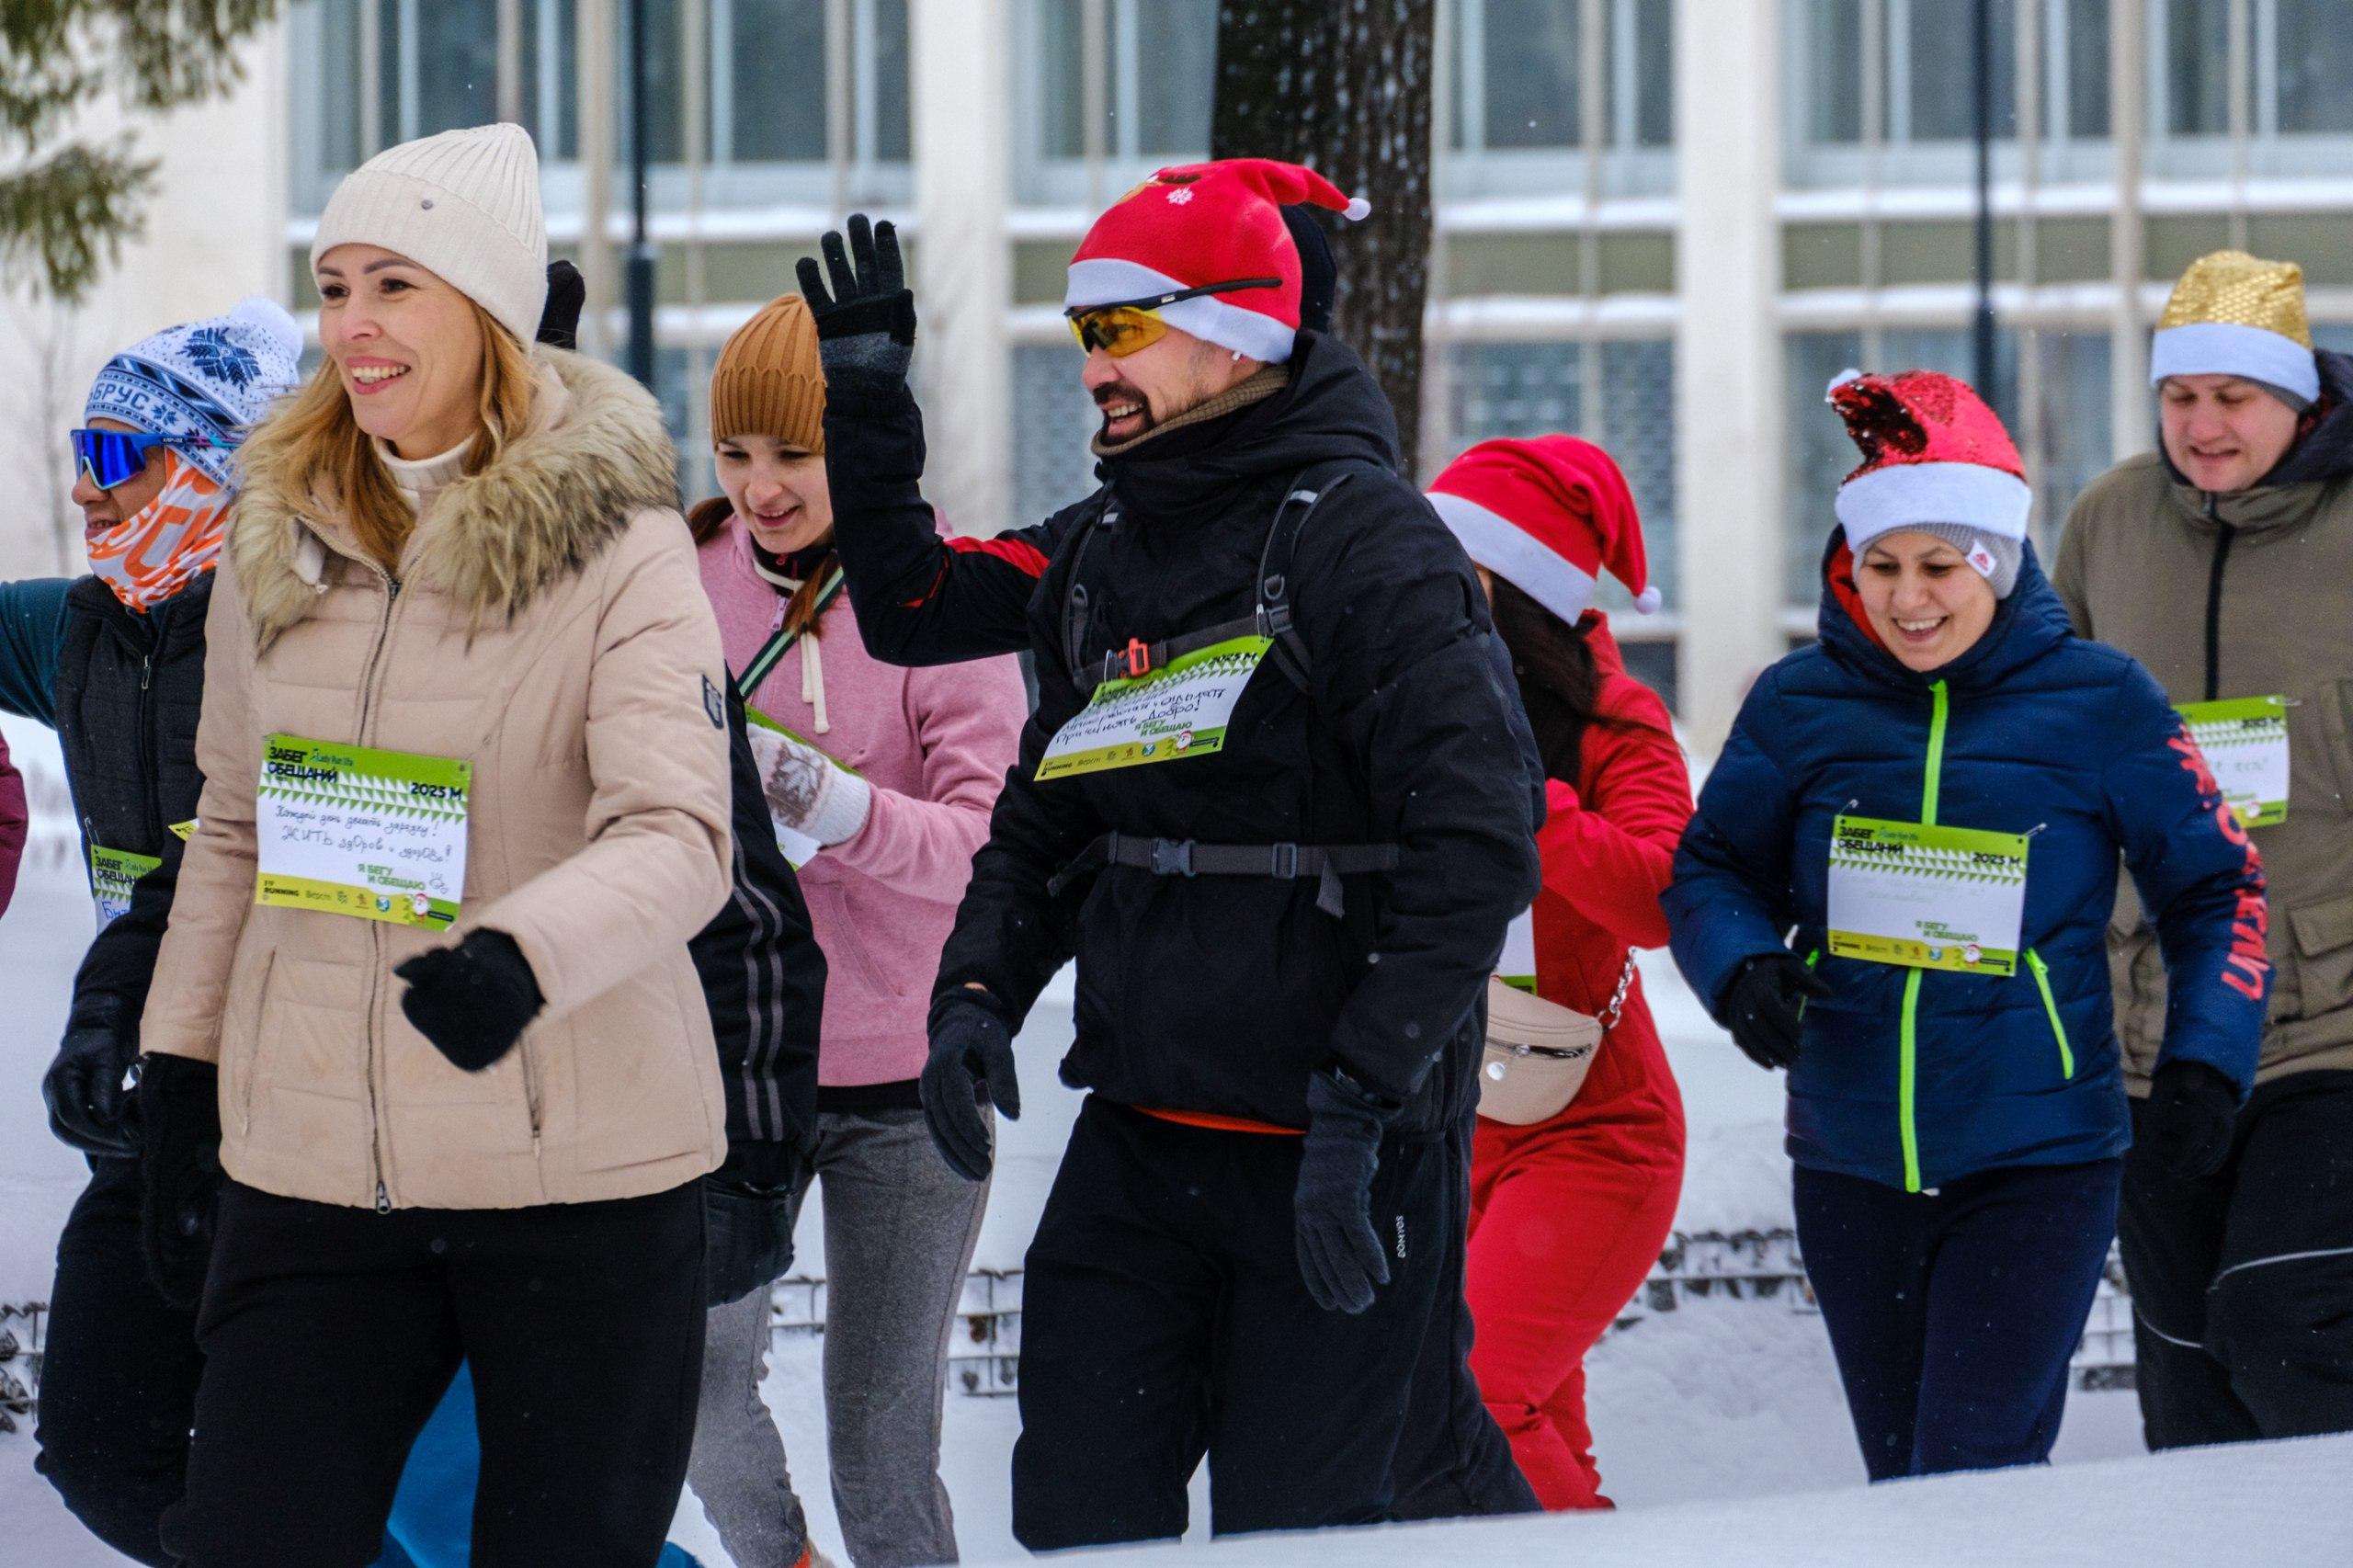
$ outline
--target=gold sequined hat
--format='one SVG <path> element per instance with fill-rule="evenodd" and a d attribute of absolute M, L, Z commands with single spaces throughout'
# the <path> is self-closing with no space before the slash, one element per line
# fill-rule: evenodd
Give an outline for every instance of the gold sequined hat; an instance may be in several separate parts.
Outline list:
<path fill-rule="evenodd" d="M 2222 250 L 2200 257 L 2187 269 L 2176 286 L 2155 330 L 2151 357 L 2152 385 L 2176 375 L 2224 374 L 2254 381 L 2309 405 L 2320 397 L 2318 369 L 2306 315 L 2302 268 L 2294 263 L 2267 261 L 2237 250 Z"/>

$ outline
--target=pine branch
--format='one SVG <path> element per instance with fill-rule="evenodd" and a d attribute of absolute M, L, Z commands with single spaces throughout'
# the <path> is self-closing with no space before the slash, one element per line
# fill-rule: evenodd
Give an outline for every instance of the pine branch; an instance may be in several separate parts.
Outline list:
<path fill-rule="evenodd" d="M 0 178 L 0 270 L 11 276 L 29 275 L 53 297 L 69 303 L 81 300 L 102 268 L 119 262 L 122 242 L 142 233 L 142 221 L 135 204 L 153 190 L 155 164 L 133 157 L 128 140 L 108 150 L 76 142 L 58 149 L 41 161 Z"/>

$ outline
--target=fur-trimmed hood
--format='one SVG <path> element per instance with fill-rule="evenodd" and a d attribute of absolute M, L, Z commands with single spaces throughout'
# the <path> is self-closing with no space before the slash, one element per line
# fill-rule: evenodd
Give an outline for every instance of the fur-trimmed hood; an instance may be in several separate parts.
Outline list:
<path fill-rule="evenodd" d="M 539 346 L 530 352 L 540 379 L 530 427 L 482 472 L 456 481 L 439 494 L 404 556 L 406 579 L 456 600 L 461 621 L 478 627 L 516 617 L 545 588 L 596 559 L 642 509 L 677 507 L 676 454 L 654 398 L 623 372 L 576 353 Z M 249 446 L 242 490 L 229 530 L 228 553 L 245 597 L 257 643 L 264 647 L 308 616 L 326 585 L 328 551 L 359 558 L 334 499 L 295 490 L 285 454 L 262 441 Z"/>

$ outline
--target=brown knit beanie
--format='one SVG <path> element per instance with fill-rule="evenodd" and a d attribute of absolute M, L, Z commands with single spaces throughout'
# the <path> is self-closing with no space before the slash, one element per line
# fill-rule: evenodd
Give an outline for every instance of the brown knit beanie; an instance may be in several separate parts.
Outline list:
<path fill-rule="evenodd" d="M 813 318 L 801 295 L 790 292 L 767 303 L 729 338 L 718 357 L 710 388 L 710 428 L 714 440 L 763 434 L 811 453 L 824 452 L 824 387 Z"/>

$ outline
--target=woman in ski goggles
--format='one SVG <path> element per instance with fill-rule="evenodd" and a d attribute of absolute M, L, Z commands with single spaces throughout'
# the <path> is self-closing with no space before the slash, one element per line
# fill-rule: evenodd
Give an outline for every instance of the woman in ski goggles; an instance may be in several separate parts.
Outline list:
<path fill-rule="evenodd" d="M 143 472 L 149 451 L 155 447 L 168 447 L 182 450 L 222 445 L 209 437 L 195 434 L 166 436 L 83 427 L 71 430 L 70 435 L 77 471 L 86 471 L 99 489 L 112 489 Z"/>
<path fill-rule="evenodd" d="M 1162 339 L 1170 325 L 1158 312 L 1162 307 L 1189 299 L 1244 290 L 1281 287 L 1279 278 L 1259 278 L 1216 283 L 1135 300 L 1067 310 L 1065 313 L 1074 336 L 1082 349 L 1091 351 L 1098 347 L 1113 358 L 1125 358 Z"/>

